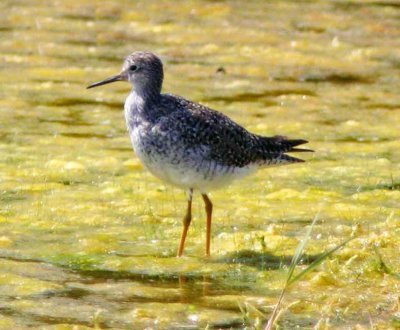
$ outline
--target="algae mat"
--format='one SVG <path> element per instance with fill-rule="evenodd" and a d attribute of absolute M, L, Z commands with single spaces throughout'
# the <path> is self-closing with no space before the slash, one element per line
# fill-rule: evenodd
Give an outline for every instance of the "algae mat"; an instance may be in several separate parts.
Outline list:
<path fill-rule="evenodd" d="M 245 329 L 261 328 L 277 300 L 291 258 L 300 239 L 319 210 L 321 219 L 316 226 L 299 270 L 323 252 L 355 234 L 356 238 L 289 290 L 279 325 L 285 329 L 394 329 L 399 327 L 400 217 L 400 93 L 400 7 L 397 1 L 90 1 L 3 1 L 0 14 L 0 328 L 5 329 L 108 329 Z M 93 91 L 84 90 L 87 84 L 117 72 L 125 55 L 144 48 L 162 56 L 166 70 L 164 90 L 179 94 L 224 112 L 250 130 L 265 135 L 279 134 L 308 139 L 316 154 L 307 156 L 306 164 L 267 169 L 212 195 L 215 206 L 211 259 L 203 258 L 205 216 L 199 195 L 195 196 L 193 225 L 190 229 L 185 258 L 174 258 L 185 205 L 184 192 L 164 185 L 145 171 L 132 153 L 121 108 L 130 86 L 122 83 Z"/>

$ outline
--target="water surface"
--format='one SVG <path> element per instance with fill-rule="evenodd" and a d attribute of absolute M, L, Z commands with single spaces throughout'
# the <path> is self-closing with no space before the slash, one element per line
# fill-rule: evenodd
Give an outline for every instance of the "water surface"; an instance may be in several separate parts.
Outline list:
<path fill-rule="evenodd" d="M 286 329 L 372 328 L 387 329 L 399 327 L 400 147 L 399 134 L 400 112 L 400 5 L 394 1 L 115 1 L 2 1 L 0 16 L 0 328 L 83 329 L 97 328 L 150 329 L 257 328 L 269 315 L 284 281 L 287 266 L 296 246 L 319 209 L 321 218 L 313 233 L 303 263 L 310 263 L 317 255 L 354 234 L 359 236 L 291 289 L 279 324 Z M 205 239 L 205 215 L 200 197 L 195 195 L 194 214 L 184 258 L 175 259 L 185 205 L 184 192 L 163 184 L 146 172 L 132 152 L 121 109 L 130 85 L 118 83 L 94 90 L 84 90 L 88 84 L 118 72 L 124 56 L 136 50 L 150 50 L 162 56 L 166 72 L 164 90 L 184 96 L 224 112 L 254 133 L 307 139 L 316 153 L 308 156 L 305 164 L 262 170 L 224 190 L 211 193 L 215 207 L 211 259 L 203 258 Z"/>

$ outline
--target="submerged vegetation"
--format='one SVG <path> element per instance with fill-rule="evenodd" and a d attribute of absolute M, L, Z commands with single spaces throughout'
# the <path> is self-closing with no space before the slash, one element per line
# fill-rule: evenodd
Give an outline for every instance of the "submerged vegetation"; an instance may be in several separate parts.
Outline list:
<path fill-rule="evenodd" d="M 400 325 L 400 202 L 400 143 L 399 6 L 393 1 L 196 1 L 107 1 L 107 5 L 97 1 L 4 1 L 0 13 L 0 87 L 0 329 L 22 329 L 35 326 L 44 329 L 265 329 L 290 271 L 297 282 L 286 290 L 280 314 L 275 324 L 279 329 L 398 329 Z M 185 258 L 175 258 L 185 201 L 182 191 L 164 185 L 147 173 L 131 151 L 121 108 L 130 86 L 121 83 L 88 94 L 84 86 L 117 71 L 122 58 L 133 51 L 146 49 L 160 54 L 166 65 L 165 91 L 182 95 L 224 112 L 253 132 L 265 135 L 281 134 L 308 139 L 315 152 L 304 164 L 264 170 L 212 195 L 215 206 L 211 259 L 203 258 L 205 218 L 202 204 L 195 199 Z M 319 219 L 307 236 L 307 246 L 300 242 L 323 204 Z M 295 247 L 305 248 L 300 259 Z"/>

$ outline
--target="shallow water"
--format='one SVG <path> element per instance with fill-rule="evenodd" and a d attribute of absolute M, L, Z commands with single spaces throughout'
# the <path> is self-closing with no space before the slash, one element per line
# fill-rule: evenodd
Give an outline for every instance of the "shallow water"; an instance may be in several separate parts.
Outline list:
<path fill-rule="evenodd" d="M 299 328 L 394 329 L 399 327 L 400 217 L 400 92 L 400 4 L 394 1 L 219 1 L 103 1 L 2 1 L 0 15 L 0 160 L 0 328 L 83 329 L 95 328 L 148 329 L 256 328 L 265 321 L 259 311 L 268 317 L 285 280 L 286 268 L 304 231 L 320 209 L 320 218 L 307 249 L 304 264 L 355 233 L 358 237 L 289 290 L 280 324 L 285 329 Z M 194 196 L 194 221 L 189 233 L 185 258 L 175 258 L 185 204 L 184 192 L 164 185 L 144 170 L 131 150 L 121 107 L 130 87 L 121 83 L 87 91 L 84 86 L 118 72 L 125 54 L 146 48 L 162 56 L 166 72 L 164 90 L 179 94 L 224 112 L 253 132 L 268 135 L 280 134 L 309 140 L 316 154 L 306 156 L 305 164 L 263 170 L 211 196 L 215 206 L 211 259 L 203 258 L 205 239 L 205 216 L 199 195 Z"/>

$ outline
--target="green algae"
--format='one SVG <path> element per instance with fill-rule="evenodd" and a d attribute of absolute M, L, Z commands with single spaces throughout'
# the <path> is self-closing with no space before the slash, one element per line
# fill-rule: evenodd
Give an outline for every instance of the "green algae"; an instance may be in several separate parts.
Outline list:
<path fill-rule="evenodd" d="M 326 1 L 222 2 L 194 1 L 173 3 L 168 1 L 108 2 L 107 6 L 96 2 L 4 1 L 0 16 L 0 87 L 0 329 L 35 327 L 43 329 L 91 329 L 96 328 L 139 329 L 260 328 L 270 314 L 281 289 L 290 260 L 303 233 L 320 209 L 321 220 L 316 226 L 298 271 L 354 233 L 357 237 L 291 288 L 280 324 L 281 328 L 357 328 L 396 329 L 399 323 L 400 164 L 398 131 L 400 120 L 398 3 L 387 1 Z M 203 204 L 197 197 L 194 202 L 194 220 L 189 233 L 185 258 L 175 259 L 185 201 L 183 192 L 164 185 L 145 171 L 131 151 L 121 107 L 130 86 L 119 84 L 87 93 L 86 84 L 117 72 L 126 53 L 146 48 L 160 54 L 166 65 L 165 90 L 196 100 L 222 111 L 257 134 L 279 134 L 308 139 L 315 154 L 306 156 L 306 164 L 264 170 L 211 196 L 215 206 L 211 259 L 204 258 L 205 231 Z"/>

